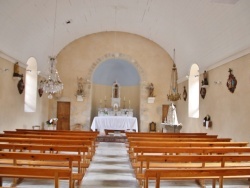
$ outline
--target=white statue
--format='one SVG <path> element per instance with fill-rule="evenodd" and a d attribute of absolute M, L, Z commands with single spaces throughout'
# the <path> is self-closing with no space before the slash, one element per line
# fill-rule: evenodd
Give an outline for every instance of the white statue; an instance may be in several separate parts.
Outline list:
<path fill-rule="evenodd" d="M 173 106 L 173 102 L 169 107 L 168 111 L 167 120 L 167 124 L 170 125 L 179 125 L 177 118 L 176 109 L 174 105 Z"/>

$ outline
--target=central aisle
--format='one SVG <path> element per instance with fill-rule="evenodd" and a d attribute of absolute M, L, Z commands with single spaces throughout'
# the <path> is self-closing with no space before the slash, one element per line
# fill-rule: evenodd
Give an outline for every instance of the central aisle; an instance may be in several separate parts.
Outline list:
<path fill-rule="evenodd" d="M 140 188 L 134 176 L 134 172 L 130 165 L 130 163 L 126 147 L 124 143 L 106 142 L 100 142 L 97 147 L 95 155 L 83 179 L 82 183 L 82 187 L 95 188 L 99 187 L 100 188 L 108 188 L 112 187 L 121 188 Z"/>

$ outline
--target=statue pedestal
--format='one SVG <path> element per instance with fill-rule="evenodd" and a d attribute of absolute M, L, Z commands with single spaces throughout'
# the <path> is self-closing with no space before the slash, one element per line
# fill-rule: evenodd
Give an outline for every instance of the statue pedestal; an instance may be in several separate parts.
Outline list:
<path fill-rule="evenodd" d="M 119 108 L 121 106 L 120 102 L 120 98 L 112 98 L 111 102 L 111 106 L 114 108 L 115 107 Z"/>
<path fill-rule="evenodd" d="M 148 97 L 148 103 L 154 103 L 155 99 L 155 97 Z"/>
<path fill-rule="evenodd" d="M 166 123 L 161 123 L 162 126 L 165 127 L 167 133 L 180 133 L 181 128 L 182 130 L 182 125 L 170 125 Z"/>

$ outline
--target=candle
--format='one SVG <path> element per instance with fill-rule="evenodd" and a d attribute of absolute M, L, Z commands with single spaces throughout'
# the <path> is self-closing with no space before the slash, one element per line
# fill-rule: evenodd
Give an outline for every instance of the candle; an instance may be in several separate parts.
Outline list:
<path fill-rule="evenodd" d="M 102 103 L 102 100 L 100 98 L 100 103 Z"/>
<path fill-rule="evenodd" d="M 129 103 L 130 105 L 130 101 L 129 99 Z"/>
<path fill-rule="evenodd" d="M 105 95 L 105 99 L 106 101 L 106 97 Z"/>
<path fill-rule="evenodd" d="M 124 102 L 125 100 L 125 95 L 124 97 Z"/>

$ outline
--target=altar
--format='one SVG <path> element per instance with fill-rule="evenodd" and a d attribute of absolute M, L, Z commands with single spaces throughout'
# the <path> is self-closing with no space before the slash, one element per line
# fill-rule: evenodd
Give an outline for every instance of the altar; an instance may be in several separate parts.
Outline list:
<path fill-rule="evenodd" d="M 138 125 L 137 118 L 135 117 L 114 116 L 99 116 L 94 118 L 91 126 L 91 130 L 95 131 L 96 129 L 101 132 L 102 132 L 106 129 L 107 130 L 132 130 L 134 129 L 137 133 L 138 131 Z"/>

